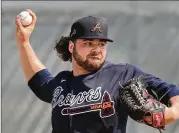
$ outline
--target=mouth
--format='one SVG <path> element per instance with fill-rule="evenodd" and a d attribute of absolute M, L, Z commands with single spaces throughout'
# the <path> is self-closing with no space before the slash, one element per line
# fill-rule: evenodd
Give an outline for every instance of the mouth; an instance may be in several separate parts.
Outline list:
<path fill-rule="evenodd" d="M 91 56 L 88 58 L 91 58 L 95 60 L 101 60 L 99 57 L 95 56 Z"/>

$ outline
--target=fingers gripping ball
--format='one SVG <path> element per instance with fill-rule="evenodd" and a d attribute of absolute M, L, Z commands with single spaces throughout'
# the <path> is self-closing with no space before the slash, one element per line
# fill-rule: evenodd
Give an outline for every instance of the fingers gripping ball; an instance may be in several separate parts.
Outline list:
<path fill-rule="evenodd" d="M 23 26 L 27 26 L 31 24 L 32 22 L 32 17 L 28 11 L 23 11 L 18 15 L 17 16 L 20 20 Z"/>
<path fill-rule="evenodd" d="M 155 128 L 162 129 L 166 128 L 165 127 L 164 112 L 165 108 L 162 103 L 161 103 L 154 98 L 153 96 L 148 93 L 147 89 L 146 89 L 148 85 L 145 82 L 144 84 L 143 76 L 141 76 L 138 78 L 129 80 L 126 84 L 120 86 L 122 87 L 119 89 L 120 95 L 120 100 L 123 107 L 130 117 L 135 120 L 139 122 L 144 123 Z M 151 123 L 150 123 L 145 119 L 149 117 L 151 119 Z"/>

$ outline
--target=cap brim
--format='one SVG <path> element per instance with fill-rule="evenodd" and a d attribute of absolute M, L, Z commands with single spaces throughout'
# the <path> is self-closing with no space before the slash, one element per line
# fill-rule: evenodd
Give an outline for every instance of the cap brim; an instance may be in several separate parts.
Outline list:
<path fill-rule="evenodd" d="M 98 36 L 81 36 L 83 37 L 78 37 L 78 39 L 100 39 L 105 40 L 111 42 L 113 42 L 113 40 L 111 40 L 111 39 Z"/>

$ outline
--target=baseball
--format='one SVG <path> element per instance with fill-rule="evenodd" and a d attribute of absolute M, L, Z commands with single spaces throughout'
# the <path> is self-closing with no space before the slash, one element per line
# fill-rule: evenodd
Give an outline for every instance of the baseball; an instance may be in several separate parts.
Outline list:
<path fill-rule="evenodd" d="M 23 26 L 27 26 L 31 24 L 32 22 L 32 16 L 28 13 L 30 12 L 25 11 L 22 11 L 17 17 L 19 18 Z"/>

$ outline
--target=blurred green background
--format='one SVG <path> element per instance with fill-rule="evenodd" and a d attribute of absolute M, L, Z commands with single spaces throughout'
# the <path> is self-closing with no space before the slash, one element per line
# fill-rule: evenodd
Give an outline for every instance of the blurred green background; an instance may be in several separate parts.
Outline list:
<path fill-rule="evenodd" d="M 100 1 L 96 2 L 90 1 L 74 1 L 76 2 L 64 1 L 58 2 L 52 1 L 48 2 L 22 1 L 2 1 L 2 133 L 51 133 L 51 122 L 50 118 L 51 114 L 51 105 L 45 103 L 36 98 L 25 82 L 19 61 L 18 52 L 14 38 L 15 26 L 14 20 L 17 14 L 27 8 L 33 10 L 38 17 L 36 27 L 31 37 L 31 44 L 40 60 L 44 63 L 51 73 L 55 76 L 59 71 L 64 70 L 71 69 L 70 64 L 63 62 L 58 58 L 54 49 L 54 42 L 59 39 L 63 35 L 69 35 L 71 24 L 77 19 L 84 16 L 93 15 L 104 18 L 107 20 L 109 27 L 109 37 L 114 39 L 114 43 L 109 43 L 108 60 L 115 63 L 123 63 L 127 62 L 138 66 L 147 72 L 155 75 L 170 83 L 173 83 L 179 85 L 179 10 L 179 2 L 163 1 L 151 1 L 147 2 L 143 1 L 122 1 L 118 2 L 112 1 Z M 158 133 L 158 130 L 152 128 L 142 124 L 135 122 L 129 118 L 129 121 L 127 127 L 127 133 Z M 166 127 L 165 133 L 179 133 L 179 120 Z"/>

